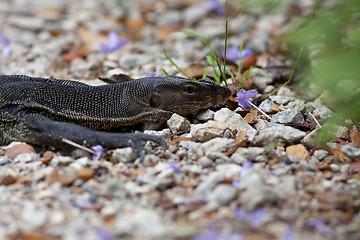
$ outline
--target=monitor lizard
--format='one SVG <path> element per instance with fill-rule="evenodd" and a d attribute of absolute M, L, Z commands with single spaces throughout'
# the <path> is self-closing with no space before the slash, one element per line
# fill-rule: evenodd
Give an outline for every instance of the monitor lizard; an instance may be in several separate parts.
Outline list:
<path fill-rule="evenodd" d="M 63 138 L 88 146 L 100 144 L 109 148 L 125 147 L 129 146 L 141 151 L 143 141 L 153 141 L 166 148 L 161 137 L 138 133 L 124 133 L 110 132 L 122 126 L 133 125 L 150 121 L 155 122 L 162 118 L 169 118 L 174 112 L 183 115 L 198 111 L 226 101 L 231 93 L 229 89 L 212 83 L 191 81 L 183 78 L 174 76 L 160 77 L 148 77 L 129 81 L 98 86 L 91 86 L 80 82 L 69 80 L 60 80 L 48 78 L 38 78 L 20 75 L 0 75 L 0 127 L 1 131 L 0 144 L 4 145 L 14 141 L 22 141 L 37 145 L 48 145 L 56 147 L 64 147 Z"/>

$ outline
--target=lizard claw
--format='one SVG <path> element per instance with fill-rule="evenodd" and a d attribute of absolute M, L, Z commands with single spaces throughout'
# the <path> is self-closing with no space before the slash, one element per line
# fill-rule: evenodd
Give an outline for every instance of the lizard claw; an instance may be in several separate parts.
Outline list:
<path fill-rule="evenodd" d="M 140 133 L 135 133 L 137 134 L 132 134 L 133 138 L 129 140 L 130 146 L 139 153 L 140 157 L 140 162 L 144 159 L 146 152 L 142 143 L 146 141 L 150 141 L 154 142 L 160 146 L 162 147 L 162 148 L 164 152 L 167 148 L 165 141 L 160 137 L 158 136 L 151 135 Z"/>

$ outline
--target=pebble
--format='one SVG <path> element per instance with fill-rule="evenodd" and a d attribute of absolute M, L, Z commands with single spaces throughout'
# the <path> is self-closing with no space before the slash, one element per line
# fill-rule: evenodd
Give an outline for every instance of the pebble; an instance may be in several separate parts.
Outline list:
<path fill-rule="evenodd" d="M 275 103 L 283 105 L 289 104 L 288 103 L 295 100 L 293 97 L 286 96 L 270 95 L 272 96 L 269 96 L 269 99 Z"/>
<path fill-rule="evenodd" d="M 268 122 L 266 120 L 260 119 L 256 119 L 255 122 L 254 127 L 258 132 L 268 127 Z"/>
<path fill-rule="evenodd" d="M 241 115 L 234 112 L 227 108 L 222 108 L 222 109 L 216 112 L 215 113 L 214 117 L 214 121 L 227 124 L 227 125 L 229 129 L 233 129 L 235 125 L 237 131 L 247 131 L 247 135 L 249 142 L 253 139 L 257 132 L 254 128 L 249 125 L 241 116 Z"/>
<path fill-rule="evenodd" d="M 321 161 L 322 160 L 329 155 L 328 151 L 324 150 L 316 150 L 315 152 L 314 150 L 313 156 L 317 158 L 317 159 Z"/>
<path fill-rule="evenodd" d="M 127 54 L 122 54 L 119 63 L 122 68 L 127 70 L 130 69 L 149 63 L 152 61 L 154 61 L 153 57 L 143 54 L 138 54 L 130 53 L 132 54 L 125 53 Z"/>
<path fill-rule="evenodd" d="M 114 162 L 118 163 L 119 162 L 123 162 L 127 163 L 128 162 L 132 162 L 136 159 L 137 155 L 131 147 L 127 147 L 125 148 L 119 148 L 114 150 L 111 156 L 111 158 Z"/>
<path fill-rule="evenodd" d="M 348 143 L 350 144 L 342 145 L 341 150 L 344 153 L 349 157 L 354 160 L 359 159 L 360 157 L 360 148 L 355 147 L 352 143 Z"/>
<path fill-rule="evenodd" d="M 50 164 L 50 166 L 54 167 L 61 166 L 66 166 L 70 164 L 75 161 L 73 158 L 64 156 L 55 156 L 51 159 Z"/>
<path fill-rule="evenodd" d="M 231 159 L 234 162 L 240 164 L 242 164 L 248 160 L 254 161 L 257 162 L 265 162 L 269 159 L 268 158 L 265 154 L 265 152 L 264 148 L 258 147 L 246 147 L 248 148 L 241 147 L 236 150 L 235 153 L 232 154 Z"/>
<path fill-rule="evenodd" d="M 281 86 L 277 92 L 277 96 L 282 96 L 295 97 L 295 93 L 293 91 L 292 92 L 290 88 L 283 86 L 282 87 Z"/>
<path fill-rule="evenodd" d="M 260 207 L 264 207 L 265 206 L 274 204 L 278 201 L 278 197 L 269 187 L 263 186 L 259 186 L 255 187 L 247 188 L 242 195 L 242 206 L 245 210 L 250 211 L 252 211 Z"/>
<path fill-rule="evenodd" d="M 37 156 L 36 153 L 24 153 L 17 155 L 13 161 L 15 163 L 29 163 L 37 160 Z"/>
<path fill-rule="evenodd" d="M 280 105 L 278 109 L 281 111 L 290 110 L 294 110 L 298 112 L 304 113 L 306 108 L 305 103 L 303 100 L 295 99 L 297 100 L 289 102 L 287 105 Z"/>
<path fill-rule="evenodd" d="M 204 156 L 199 159 L 202 169 L 203 168 L 208 168 L 212 167 L 213 161 L 209 158 L 205 156 Z"/>
<path fill-rule="evenodd" d="M 195 118 L 201 121 L 206 121 L 213 120 L 214 118 L 214 111 L 213 111 L 209 109 L 199 110 L 195 115 Z"/>
<path fill-rule="evenodd" d="M 228 124 L 221 122 L 209 121 L 203 124 L 195 124 L 191 125 L 191 128 L 190 133 L 193 138 L 195 141 L 204 142 L 208 141 L 211 139 L 218 137 L 223 137 L 228 129 L 230 132 L 230 136 L 234 137 L 236 133 L 236 129 L 231 129 L 231 131 L 228 127 Z"/>
<path fill-rule="evenodd" d="M 269 123 L 269 127 L 262 130 L 259 133 L 255 138 L 256 143 L 257 142 L 263 142 L 270 143 L 279 140 L 289 144 L 295 143 L 301 140 L 306 134 L 305 132 L 296 129 L 288 126 L 284 126 L 280 124 L 274 123 Z"/>
<path fill-rule="evenodd" d="M 203 153 L 207 155 L 208 154 L 211 152 L 226 152 L 231 149 L 235 147 L 235 141 L 234 139 L 220 138 L 215 138 L 201 144 L 201 149 Z"/>
<path fill-rule="evenodd" d="M 275 112 L 271 109 L 275 104 L 275 103 L 269 99 L 265 99 L 265 100 L 261 102 L 261 103 L 258 107 L 266 113 L 271 113 Z"/>
<path fill-rule="evenodd" d="M 164 139 L 170 136 L 171 134 L 171 133 L 170 129 L 166 128 L 160 131 L 150 130 L 145 130 L 144 133 L 146 134 L 158 136 L 162 137 Z"/>
<path fill-rule="evenodd" d="M 313 148 L 317 146 L 319 142 L 318 141 L 318 130 L 316 129 L 314 130 L 309 133 L 303 138 L 302 142 L 305 146 L 309 148 Z"/>
<path fill-rule="evenodd" d="M 334 133 L 333 134 L 337 137 L 346 139 L 350 139 L 350 133 L 349 129 L 343 126 L 336 126 L 336 129 Z"/>
<path fill-rule="evenodd" d="M 302 124 L 304 123 L 304 119 L 302 114 L 296 110 L 286 110 L 277 113 L 273 115 L 271 121 L 273 122 L 285 124 L 291 123 L 296 124 Z"/>
<path fill-rule="evenodd" d="M 167 122 L 167 124 L 169 127 L 172 133 L 174 133 L 182 131 L 186 131 L 190 129 L 190 121 L 183 117 L 178 114 L 174 113 L 171 117 Z"/>
<path fill-rule="evenodd" d="M 18 144 L 13 144 L 9 145 L 5 152 L 9 159 L 14 160 L 19 154 L 30 153 L 35 153 L 34 147 L 30 145 L 25 143 L 16 143 Z"/>
<path fill-rule="evenodd" d="M 188 8 L 184 11 L 183 19 L 187 25 L 192 25 L 198 22 L 202 19 L 206 17 L 205 16 L 207 13 L 206 9 L 202 8 L 204 7 L 193 6 Z"/>
<path fill-rule="evenodd" d="M 216 209 L 222 206 L 228 205 L 229 203 L 237 198 L 238 193 L 237 189 L 231 186 L 232 185 L 223 184 L 219 184 L 216 188 L 207 195 L 207 202 L 208 200 L 207 207 L 209 209 Z"/>
<path fill-rule="evenodd" d="M 266 70 L 258 68 L 253 68 L 251 72 L 255 74 L 254 81 L 253 83 L 255 88 L 262 92 L 265 88 L 273 82 L 273 78 L 271 74 L 271 73 Z M 252 47 L 247 46 L 250 48 Z"/>

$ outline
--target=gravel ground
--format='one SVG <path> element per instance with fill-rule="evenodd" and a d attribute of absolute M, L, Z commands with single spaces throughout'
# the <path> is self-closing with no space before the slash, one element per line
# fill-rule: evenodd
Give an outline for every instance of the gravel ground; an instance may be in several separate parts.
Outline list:
<path fill-rule="evenodd" d="M 354 130 L 349 125 L 339 126 L 335 135 L 338 142 L 329 143 L 326 147 L 317 145 L 315 138 L 317 128 L 313 116 L 321 122 L 334 115 L 331 109 L 323 105 L 320 98 L 300 97 L 293 87 L 283 87 L 274 95 L 268 95 L 288 74 L 293 59 L 288 59 L 278 53 L 283 46 L 277 42 L 277 37 L 288 28 L 292 17 L 311 12 L 313 1 L 301 0 L 294 6 L 283 6 L 276 12 L 263 15 L 248 15 L 235 7 L 230 8 L 229 46 L 245 43 L 245 47 L 254 51 L 256 67 L 252 69 L 251 87 L 259 92 L 252 102 L 272 117 L 271 121 L 253 110 L 217 108 L 200 111 L 189 119 L 174 114 L 162 131 L 146 130 L 146 133 L 160 135 L 166 139 L 169 148 L 164 152 L 148 143 L 146 158 L 141 163 L 131 148 L 106 150 L 99 159 L 80 149 L 69 152 L 39 149 L 24 143 L 15 143 L 2 147 L 0 159 L 0 239 L 42 240 L 47 239 L 92 239 L 100 240 L 123 239 L 246 239 L 360 239 L 360 144 L 353 141 Z M 156 1 L 134 0 L 124 4 L 120 1 L 79 0 L 75 1 L 5 0 L 0 2 L 0 33 L 10 39 L 11 54 L 0 57 L 1 74 L 22 74 L 34 76 L 81 80 L 89 84 L 105 84 L 97 77 L 110 77 L 120 73 L 136 78 L 152 74 L 163 75 L 162 68 L 174 75 L 178 71 L 163 55 L 162 50 L 192 76 L 202 75 L 209 50 L 199 39 L 174 31 L 187 29 L 211 38 L 213 49 L 223 51 L 225 18 L 218 7 L 211 9 L 201 1 L 160 0 Z M 118 43 L 124 45 L 120 50 L 106 52 L 101 44 L 108 41 L 108 33 L 114 31 L 121 37 Z"/>

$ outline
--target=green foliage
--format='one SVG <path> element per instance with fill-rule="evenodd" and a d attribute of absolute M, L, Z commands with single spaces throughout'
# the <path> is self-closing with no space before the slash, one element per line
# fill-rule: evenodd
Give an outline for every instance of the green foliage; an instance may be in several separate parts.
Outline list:
<path fill-rule="evenodd" d="M 360 53 L 360 1 L 354 0 L 340 1 L 340 0 L 329 6 L 319 6 L 312 22 L 309 26 L 301 29 L 296 29 L 292 35 L 293 42 L 297 42 L 298 44 L 305 43 L 305 49 L 307 58 L 304 62 L 310 63 L 308 69 L 303 71 L 306 73 L 307 87 L 315 85 L 317 88 L 326 93 L 326 97 L 333 102 L 328 106 L 335 111 L 336 116 L 328 122 L 327 126 L 323 132 L 324 137 L 323 140 L 329 140 L 331 125 L 335 123 L 337 124 L 344 119 L 351 119 L 355 122 L 360 121 L 360 69 L 359 65 Z"/>

